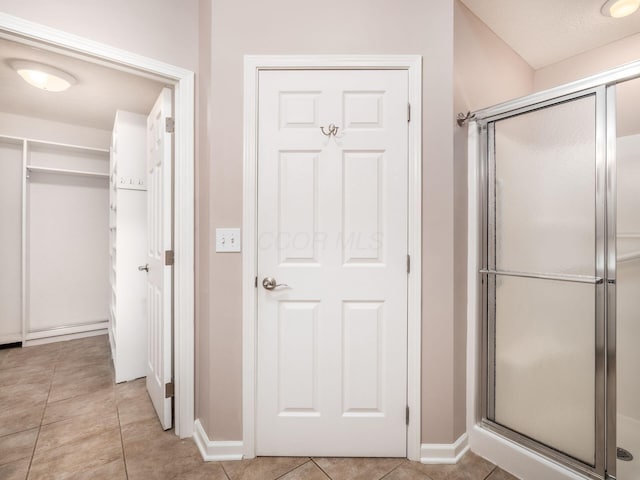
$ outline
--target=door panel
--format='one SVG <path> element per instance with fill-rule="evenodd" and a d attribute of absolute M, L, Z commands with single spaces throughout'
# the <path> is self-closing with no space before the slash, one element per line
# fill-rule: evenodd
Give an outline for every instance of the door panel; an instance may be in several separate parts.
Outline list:
<path fill-rule="evenodd" d="M 595 99 L 594 95 L 499 121 L 495 125 L 496 265 L 498 270 L 594 275 L 595 269 L 596 232 L 594 227 L 596 198 Z"/>
<path fill-rule="evenodd" d="M 343 386 L 343 416 L 385 415 L 382 403 L 383 386 L 382 384 L 386 361 L 383 350 L 383 341 L 385 317 L 383 313 L 384 302 L 343 302 Z"/>
<path fill-rule="evenodd" d="M 595 285 L 527 278 L 501 277 L 496 280 L 495 373 L 495 421 L 590 464 L 594 464 L 595 440 L 595 331 L 593 327 L 595 316 Z"/>
<path fill-rule="evenodd" d="M 278 169 L 280 190 L 279 195 L 279 210 L 280 226 L 278 238 L 281 243 L 278 249 L 281 264 L 304 263 L 318 263 L 318 249 L 316 243 L 307 240 L 317 237 L 318 205 L 317 189 L 318 185 L 318 167 L 319 151 L 287 151 L 280 152 Z"/>
<path fill-rule="evenodd" d="M 342 160 L 343 196 L 342 215 L 344 219 L 342 250 L 343 264 L 366 263 L 382 263 L 382 249 L 379 240 L 385 237 L 385 227 L 383 215 L 384 201 L 383 183 L 384 173 L 384 151 L 344 151 Z M 361 238 L 375 239 L 365 244 L 360 242 Z"/>
<path fill-rule="evenodd" d="M 165 119 L 172 116 L 172 104 L 171 91 L 165 87 L 161 93 L 148 117 L 147 124 L 148 226 L 148 353 L 146 385 L 152 402 L 162 425 L 165 430 L 172 427 L 172 398 L 165 398 L 165 385 L 172 382 L 172 277 L 171 266 L 166 265 L 165 252 L 172 249 L 172 135 L 165 130 Z"/>
<path fill-rule="evenodd" d="M 407 72 L 400 71 L 261 71 L 259 85 L 258 184 L 258 356 L 256 450 L 257 455 L 406 456 L 405 408 L 406 404 L 407 280 L 407 181 L 408 177 Z M 269 291 L 261 286 L 264 277 L 274 277 L 282 286 Z M 328 130 L 330 123 L 338 127 L 336 135 L 324 135 Z"/>
<path fill-rule="evenodd" d="M 278 365 L 278 372 L 279 384 L 277 385 L 279 402 L 278 411 L 280 415 L 317 416 L 319 412 L 318 407 L 318 390 L 317 386 L 318 370 L 317 356 L 318 352 L 318 302 L 308 301 L 282 301 L 279 306 L 278 331 L 279 352 Z"/>

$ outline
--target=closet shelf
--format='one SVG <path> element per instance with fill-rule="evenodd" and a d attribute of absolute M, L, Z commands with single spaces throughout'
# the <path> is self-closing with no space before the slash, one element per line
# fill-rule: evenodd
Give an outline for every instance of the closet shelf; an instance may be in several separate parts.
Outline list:
<path fill-rule="evenodd" d="M 82 151 L 101 155 L 110 153 L 110 149 L 91 147 L 87 146 L 63 143 L 30 138 L 5 135 L 0 135 L 0 139 L 14 143 L 20 143 L 24 144 L 25 142 L 31 146 L 53 148 L 60 150 L 73 151 Z"/>
<path fill-rule="evenodd" d="M 111 151 L 109 149 L 90 147 L 86 146 L 47 141 L 31 139 L 25 139 L 29 144 L 34 145 L 41 146 L 49 148 L 53 147 L 62 150 L 69 150 L 82 151 L 90 153 L 101 154 L 107 154 Z"/>
<path fill-rule="evenodd" d="M 68 175 L 82 176 L 100 178 L 109 179 L 109 173 L 90 172 L 86 171 L 65 169 L 54 168 L 35 166 L 27 166 L 27 170 L 34 172 L 38 172 Z"/>

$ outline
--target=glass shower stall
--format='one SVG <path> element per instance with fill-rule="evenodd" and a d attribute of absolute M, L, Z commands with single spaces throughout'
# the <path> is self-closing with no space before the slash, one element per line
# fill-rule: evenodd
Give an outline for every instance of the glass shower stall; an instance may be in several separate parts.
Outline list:
<path fill-rule="evenodd" d="M 482 321 L 480 403 L 482 427 L 538 453 L 589 478 L 640 479 L 640 77 L 640 64 L 634 64 L 570 85 L 476 112 L 479 146 L 480 214 L 479 278 Z"/>

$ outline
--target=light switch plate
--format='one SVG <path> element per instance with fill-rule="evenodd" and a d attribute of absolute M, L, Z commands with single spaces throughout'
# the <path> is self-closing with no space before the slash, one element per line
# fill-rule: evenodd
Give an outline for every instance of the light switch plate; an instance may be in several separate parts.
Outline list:
<path fill-rule="evenodd" d="M 216 252 L 240 252 L 241 250 L 240 228 L 216 228 Z"/>

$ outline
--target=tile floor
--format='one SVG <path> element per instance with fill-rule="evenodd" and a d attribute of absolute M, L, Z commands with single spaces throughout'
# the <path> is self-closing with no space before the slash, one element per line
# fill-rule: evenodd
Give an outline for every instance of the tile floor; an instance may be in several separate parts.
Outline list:
<path fill-rule="evenodd" d="M 0 350 L 0 480 L 70 479 L 113 480 L 125 479 L 138 480 L 162 479 L 259 480 L 510 480 L 516 478 L 469 452 L 457 465 L 443 466 L 424 465 L 401 459 L 265 457 L 237 462 L 204 463 L 192 439 L 180 440 L 171 432 L 162 431 L 146 392 L 144 379 L 115 385 L 107 339 L 105 335 L 21 349 Z"/>

